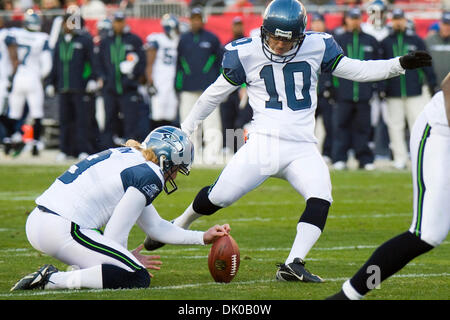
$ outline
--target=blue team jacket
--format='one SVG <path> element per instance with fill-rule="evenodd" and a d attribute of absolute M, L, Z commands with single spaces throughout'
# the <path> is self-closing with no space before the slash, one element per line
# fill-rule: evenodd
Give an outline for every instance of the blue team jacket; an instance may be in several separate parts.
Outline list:
<path fill-rule="evenodd" d="M 73 35 L 70 41 L 65 41 L 63 33 L 60 35 L 55 45 L 53 52 L 53 60 L 52 69 L 45 83 L 54 85 L 58 92 L 84 92 L 88 79 L 97 77 L 97 72 L 94 61 L 93 44 L 92 37 L 86 32 L 78 32 Z"/>
<path fill-rule="evenodd" d="M 344 51 L 345 56 L 355 59 L 362 60 L 375 60 L 380 58 L 380 47 L 376 39 L 370 35 L 363 32 L 345 32 L 341 34 L 335 35 L 335 39 Z M 360 83 L 340 78 L 334 77 L 334 85 L 337 89 L 335 92 L 337 101 L 354 101 L 352 102 L 366 101 L 370 100 L 376 87 L 376 84 L 372 82 Z"/>
<path fill-rule="evenodd" d="M 120 35 L 110 35 L 101 41 L 99 50 L 96 61 L 97 61 L 99 68 L 99 73 L 104 82 L 104 89 L 108 92 L 119 94 L 137 90 L 141 77 L 145 76 L 146 58 L 144 51 L 142 40 L 136 35 L 129 32 L 125 32 Z M 129 53 L 136 53 L 139 59 L 130 76 L 124 75 L 120 72 L 120 63 L 124 61 Z"/>
<path fill-rule="evenodd" d="M 175 84 L 176 89 L 180 91 L 203 91 L 212 83 L 216 80 L 220 73 L 223 51 L 222 45 L 217 37 L 212 33 L 203 29 L 197 34 L 190 32 L 182 34 L 178 46 L 176 83 Z"/>
<path fill-rule="evenodd" d="M 406 74 L 386 80 L 383 85 L 383 89 L 386 93 L 386 97 L 400 97 L 417 96 L 422 94 L 422 87 L 424 80 L 424 76 L 426 76 L 428 85 L 435 89 L 437 83 L 436 76 L 431 66 L 418 69 L 406 70 Z M 381 42 L 382 54 L 383 59 L 389 59 L 398 56 L 406 55 L 408 52 L 416 50 L 426 50 L 426 46 L 423 40 L 411 30 L 408 30 L 404 32 L 395 32 L 393 31 Z"/>

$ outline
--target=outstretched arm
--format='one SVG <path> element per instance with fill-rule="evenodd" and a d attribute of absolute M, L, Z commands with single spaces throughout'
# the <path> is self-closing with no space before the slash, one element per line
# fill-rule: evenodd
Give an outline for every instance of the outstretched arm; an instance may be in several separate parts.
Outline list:
<path fill-rule="evenodd" d="M 386 60 L 360 60 L 343 57 L 335 69 L 332 74 L 337 77 L 359 82 L 370 82 L 388 79 L 405 73 L 405 69 L 400 64 L 399 57 Z"/>
<path fill-rule="evenodd" d="M 406 69 L 414 69 L 426 66 L 431 66 L 431 56 L 427 53 L 423 51 L 415 51 L 403 56 L 385 60 L 360 60 L 343 57 L 339 62 L 337 66 L 332 73 L 335 76 L 354 81 L 361 82 L 369 82 L 383 80 L 404 74 Z"/>
<path fill-rule="evenodd" d="M 137 223 L 142 230 L 153 239 L 162 243 L 175 244 L 197 244 L 202 245 L 211 243 L 216 240 L 216 239 L 229 233 L 230 229 L 228 224 L 222 226 L 216 225 L 212 227 L 205 232 L 182 229 L 174 224 L 160 217 L 153 205 L 148 205 L 143 211 L 137 222 Z"/>

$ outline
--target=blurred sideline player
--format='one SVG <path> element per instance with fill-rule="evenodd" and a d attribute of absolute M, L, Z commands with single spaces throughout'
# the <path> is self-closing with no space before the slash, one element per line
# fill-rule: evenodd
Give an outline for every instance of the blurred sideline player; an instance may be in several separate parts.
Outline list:
<path fill-rule="evenodd" d="M 387 107 L 383 91 L 378 90 L 373 96 L 369 103 L 371 106 L 371 120 L 373 131 L 373 138 L 375 158 L 382 157 L 380 158 L 390 157 L 389 139 L 386 125 L 384 119 L 387 119 Z M 362 31 L 372 36 L 380 43 L 389 35 L 390 29 L 387 23 L 387 6 L 383 0 L 374 0 L 369 2 L 366 11 L 368 15 L 367 22 L 361 24 Z"/>
<path fill-rule="evenodd" d="M 90 156 L 84 160 L 73 165 L 56 180 L 36 201 L 37 206 L 28 217 L 26 224 L 27 238 L 34 248 L 74 267 L 73 271 L 63 272 L 51 265 L 45 265 L 35 272 L 19 280 L 10 290 L 95 288 L 99 289 L 136 288 L 145 288 L 149 286 L 151 276 L 145 268 L 159 269 L 159 256 L 148 256 L 140 254 L 142 245 L 130 252 L 127 248 L 129 233 L 134 225 L 138 224 L 145 233 L 174 244 L 207 244 L 230 231 L 229 225 L 215 226 L 204 232 L 184 230 L 162 219 L 158 214 L 152 203 L 164 188 L 168 194 L 176 190 L 175 180 L 178 172 L 188 174 L 193 158 L 192 144 L 185 134 L 178 128 L 166 126 L 158 128 L 149 134 L 142 144 L 134 140 L 128 140 L 125 147 L 112 148 Z M 98 230 L 105 225 L 104 232 Z"/>
<path fill-rule="evenodd" d="M 173 125 L 176 120 L 178 112 L 178 98 L 175 89 L 175 81 L 177 52 L 177 48 L 180 32 L 178 19 L 174 15 L 166 14 L 161 18 L 161 25 L 164 31 L 161 33 L 153 33 L 147 36 L 145 47 L 147 59 L 147 65 L 146 69 L 147 83 L 151 97 L 151 110 L 152 128 L 164 125 Z"/>
<path fill-rule="evenodd" d="M 448 168 L 450 161 L 450 72 L 441 84 L 442 90 L 435 94 L 418 117 L 411 132 L 410 147 L 412 158 L 412 172 L 414 191 L 414 212 L 412 224 L 409 230 L 391 239 L 380 246 L 354 276 L 343 284 L 342 290 L 327 299 L 334 300 L 357 300 L 362 298 L 379 283 L 372 283 L 371 278 L 374 274 L 374 266 L 380 270 L 380 283 L 399 271 L 413 259 L 431 250 L 445 240 L 450 228 L 450 216 L 449 212 L 450 204 L 450 172 Z"/>
<path fill-rule="evenodd" d="M 4 24 L 3 17 L 0 17 L 0 118 L 2 130 L 0 134 L 1 142 L 9 146 L 11 145 L 10 138 L 6 137 L 11 135 L 14 130 L 13 125 L 7 116 L 8 114 L 8 98 L 11 88 L 11 83 L 18 66 L 17 45 L 15 38 L 8 34 L 8 29 L 3 27 Z"/>
<path fill-rule="evenodd" d="M 318 73 L 331 73 L 335 76 L 357 81 L 372 81 L 397 76 L 405 72 L 405 68 L 414 68 L 431 64 L 431 57 L 424 52 L 414 52 L 409 55 L 388 60 L 362 61 L 346 57 L 331 35 L 325 33 L 305 32 L 307 16 L 304 6 L 298 0 L 273 0 L 266 9 L 261 30 L 261 37 L 239 39 L 227 45 L 222 64 L 223 72 L 211 86 L 198 99 L 189 115 L 181 125 L 182 130 L 189 135 L 193 133 L 196 126 L 204 119 L 232 92 L 246 82 L 250 105 L 254 111 L 247 141 L 230 160 L 215 183 L 202 189 L 182 215 L 173 221 L 177 225 L 186 228 L 199 217 L 212 214 L 222 208 L 229 206 L 271 177 L 286 179 L 297 192 L 305 198 L 306 206 L 297 225 L 297 233 L 291 250 L 284 264 L 280 265 L 276 275 L 277 279 L 287 281 L 324 282 L 321 278 L 306 271 L 304 259 L 323 231 L 332 200 L 329 170 L 317 147 L 317 140 L 314 136 Z M 146 248 L 157 248 L 162 245 L 146 238 Z"/>
<path fill-rule="evenodd" d="M 34 140 L 31 143 L 32 155 L 37 156 L 44 146 L 40 139 L 42 128 L 41 120 L 44 116 L 44 91 L 42 81 L 50 72 L 52 67 L 52 57 L 48 42 L 49 37 L 47 33 L 40 32 L 41 20 L 37 14 L 30 10 L 25 13 L 24 22 L 25 28 L 11 28 L 10 33 L 16 40 L 18 48 L 18 54 L 20 63 L 13 80 L 11 93 L 9 97 L 9 118 L 13 120 L 18 121 L 23 115 L 25 103 L 27 103 L 29 110 L 29 116 L 34 120 L 33 127 Z M 19 138 L 20 134 L 17 130 L 11 138 L 13 140 Z"/>

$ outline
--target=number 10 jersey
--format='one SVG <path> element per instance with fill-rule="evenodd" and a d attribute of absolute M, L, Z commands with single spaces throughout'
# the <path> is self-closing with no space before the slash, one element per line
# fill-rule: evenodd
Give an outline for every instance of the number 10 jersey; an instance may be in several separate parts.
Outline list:
<path fill-rule="evenodd" d="M 263 52 L 261 39 L 257 37 L 240 39 L 227 44 L 222 64 L 224 78 L 234 85 L 247 84 L 249 103 L 253 110 L 253 117 L 249 131 L 275 136 L 288 140 L 311 142 L 317 142 L 314 132 L 315 124 L 315 112 L 317 105 L 317 86 L 319 73 L 333 71 L 343 56 L 343 51 L 330 34 L 325 33 L 307 32 L 304 41 L 294 58 L 286 63 L 279 63 L 269 60 Z"/>

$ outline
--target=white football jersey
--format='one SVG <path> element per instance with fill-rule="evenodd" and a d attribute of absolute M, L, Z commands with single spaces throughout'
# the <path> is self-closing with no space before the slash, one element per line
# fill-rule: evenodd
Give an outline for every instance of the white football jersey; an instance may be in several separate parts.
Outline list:
<path fill-rule="evenodd" d="M 438 91 L 432 98 L 424 108 L 424 113 L 425 111 L 428 121 L 428 122 L 431 127 L 436 126 L 446 126 L 448 129 L 448 122 L 446 114 L 445 107 L 444 95 L 442 91 Z"/>
<path fill-rule="evenodd" d="M 12 42 L 15 42 L 15 38 L 10 35 L 8 31 L 10 30 L 5 28 L 0 30 L 0 81 L 3 81 L 7 79 L 10 74 L 11 76 L 12 68 L 11 61 L 9 57 L 8 48 L 8 44 Z"/>
<path fill-rule="evenodd" d="M 152 33 L 147 37 L 146 42 L 146 49 L 153 48 L 157 50 L 157 55 L 153 67 L 153 80 L 155 86 L 165 86 L 170 83 L 174 83 L 175 75 L 176 71 L 177 49 L 179 38 L 172 39 L 168 37 L 165 33 Z"/>
<path fill-rule="evenodd" d="M 153 48 L 157 50 L 156 57 L 153 66 L 152 76 L 153 80 L 153 84 L 157 91 L 157 93 L 151 97 L 152 117 L 153 120 L 175 120 L 178 112 L 178 99 L 174 87 L 176 71 L 177 49 L 179 38 L 170 39 L 165 33 L 151 33 L 146 40 L 146 49 Z"/>
<path fill-rule="evenodd" d="M 330 34 L 325 33 L 307 32 L 303 43 L 294 58 L 286 63 L 277 63 L 268 59 L 263 51 L 261 37 L 245 38 L 234 41 L 227 45 L 222 65 L 224 70 L 223 75 L 231 84 L 240 85 L 246 82 L 249 103 L 253 110 L 253 119 L 248 132 L 257 132 L 272 135 L 278 135 L 283 139 L 299 141 L 317 142 L 314 132 L 315 124 L 315 112 L 317 105 L 317 90 L 318 74 L 322 72 L 332 72 L 343 55 L 343 51 Z"/>
<path fill-rule="evenodd" d="M 383 40 L 388 36 L 390 31 L 388 26 L 384 26 L 380 28 L 376 28 L 373 24 L 369 23 L 362 23 L 361 26 L 362 31 L 372 36 L 379 42 Z"/>
<path fill-rule="evenodd" d="M 108 222 L 114 210 L 129 186 L 139 190 L 146 198 L 146 205 L 150 204 L 163 188 L 164 180 L 162 172 L 158 165 L 145 160 L 141 153 L 133 148 L 125 147 L 111 149 L 92 155 L 72 166 L 60 176 L 54 182 L 43 194 L 36 199 L 36 204 L 42 206 L 83 227 L 90 228 L 100 228 Z"/>
<path fill-rule="evenodd" d="M 50 50 L 48 42 L 49 38 L 48 34 L 41 32 L 33 32 L 20 28 L 11 28 L 10 33 L 16 40 L 18 47 L 18 55 L 19 63 L 18 72 L 26 72 L 28 76 L 35 75 L 41 77 L 43 68 L 48 69 L 48 66 L 44 65 L 40 55 L 46 50 Z"/>

